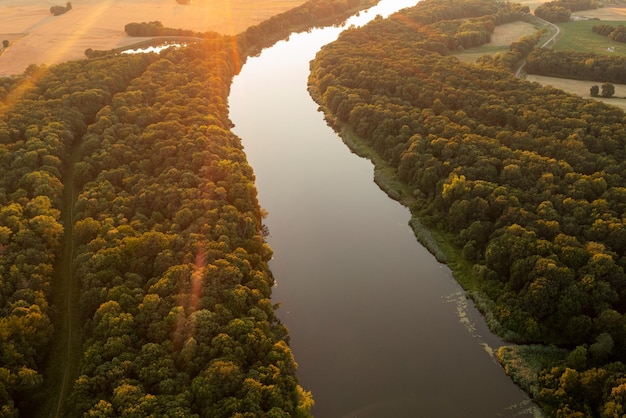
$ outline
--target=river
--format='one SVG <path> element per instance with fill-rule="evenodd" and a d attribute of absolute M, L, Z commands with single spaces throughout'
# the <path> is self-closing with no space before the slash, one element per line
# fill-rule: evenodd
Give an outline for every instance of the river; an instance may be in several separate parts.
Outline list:
<path fill-rule="evenodd" d="M 440 264 L 416 240 L 407 223 L 411 213 L 379 189 L 373 181 L 373 165 L 352 153 L 329 126 L 306 90 L 310 61 L 323 45 L 336 39 L 342 28 L 331 27 L 293 35 L 247 61 L 232 85 L 229 98 L 230 116 L 255 174 L 260 203 L 268 212 L 269 243 L 275 253 L 270 265 L 277 282 L 272 299 L 281 305 L 276 314 L 290 330 L 290 344 L 299 366 L 298 377 L 305 390 L 312 391 L 316 404 L 312 413 L 319 418 L 352 417 L 528 417 L 537 414 L 535 405 L 504 373 L 491 352 L 502 342 L 491 333 L 446 266 Z M 415 4 L 415 0 L 382 0 L 377 7 L 346 22 L 359 26 L 378 14 L 385 16 L 394 11 Z"/>

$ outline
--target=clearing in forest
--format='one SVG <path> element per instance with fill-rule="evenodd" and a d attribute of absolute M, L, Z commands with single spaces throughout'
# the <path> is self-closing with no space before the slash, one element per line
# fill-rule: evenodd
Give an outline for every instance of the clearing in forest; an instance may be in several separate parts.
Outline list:
<path fill-rule="evenodd" d="M 500 25 L 496 27 L 491 37 L 491 41 L 487 44 L 476 48 L 472 48 L 462 52 L 454 54 L 462 61 L 467 62 L 475 62 L 480 56 L 507 51 L 510 44 L 525 36 L 532 34 L 538 30 L 533 24 L 520 21 Z"/>
<path fill-rule="evenodd" d="M 525 78 L 530 81 L 538 82 L 542 85 L 555 87 L 568 93 L 574 94 L 584 98 L 591 98 L 590 89 L 594 84 L 601 88 L 602 83 L 598 82 L 575 80 L 560 78 L 532 75 L 527 75 Z M 626 85 L 620 84 L 614 84 L 615 88 L 614 97 L 609 99 L 598 97 L 593 98 L 618 107 L 625 111 L 626 111 Z"/>

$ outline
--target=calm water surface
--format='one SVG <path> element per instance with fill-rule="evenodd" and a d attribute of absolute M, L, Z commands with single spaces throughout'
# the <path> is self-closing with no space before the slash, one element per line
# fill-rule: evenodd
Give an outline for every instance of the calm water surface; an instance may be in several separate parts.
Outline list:
<path fill-rule="evenodd" d="M 341 28 L 327 28 L 293 36 L 251 59 L 235 79 L 229 99 L 231 119 L 237 127 L 233 131 L 242 138 L 248 160 L 256 172 L 260 203 L 268 212 L 269 242 L 275 253 L 270 265 L 277 281 L 272 301 L 282 304 L 277 314 L 290 330 L 292 350 L 299 365 L 298 376 L 303 387 L 312 392 L 316 403 L 313 412 L 316 417 L 532 417 L 534 405 L 505 375 L 487 348 L 496 348 L 501 342 L 488 332 L 483 321 L 445 267 L 419 245 L 407 224 L 410 217 L 408 210 L 386 196 L 373 182 L 373 168 L 370 162 L 352 154 L 326 122 L 307 92 L 309 63 L 321 47 L 337 38 Z M 373 13 L 361 13 L 359 19 L 347 22 L 359 26 L 377 14 L 383 15 L 415 4 L 415 0 L 383 0 Z"/>

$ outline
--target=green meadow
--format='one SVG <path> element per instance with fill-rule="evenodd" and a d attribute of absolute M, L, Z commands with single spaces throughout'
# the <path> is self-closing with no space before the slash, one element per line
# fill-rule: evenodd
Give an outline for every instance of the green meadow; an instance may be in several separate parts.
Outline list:
<path fill-rule="evenodd" d="M 590 52 L 604 54 L 626 55 L 626 43 L 622 43 L 614 41 L 604 36 L 597 34 L 592 31 L 593 26 L 603 24 L 607 24 L 616 27 L 621 24 L 626 24 L 626 21 L 586 20 L 584 21 L 572 21 L 564 23 L 558 25 L 562 32 L 554 46 L 554 50 L 573 50 L 581 52 Z M 614 47 L 614 52 L 608 52 L 608 47 Z"/>

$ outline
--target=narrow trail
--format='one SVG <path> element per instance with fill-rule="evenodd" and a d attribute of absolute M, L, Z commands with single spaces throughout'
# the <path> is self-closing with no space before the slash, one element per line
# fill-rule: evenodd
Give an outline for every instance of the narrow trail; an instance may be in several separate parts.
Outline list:
<path fill-rule="evenodd" d="M 73 166 L 78 154 L 78 144 L 73 149 L 71 160 L 64 172 L 63 181 L 64 185 L 62 209 L 62 221 L 65 229 L 60 251 L 57 258 L 53 288 L 52 305 L 56 312 L 54 319 L 55 335 L 45 369 L 44 374 L 45 389 L 42 393 L 42 400 L 34 416 L 44 418 L 60 418 L 66 416 L 66 401 L 72 389 L 73 381 L 77 378 L 79 359 L 82 354 L 81 327 L 79 304 L 79 284 L 74 276 L 73 262 L 74 256 L 73 223 L 76 194 L 74 182 Z"/>
<path fill-rule="evenodd" d="M 63 275 L 65 279 L 66 288 L 64 289 L 67 307 L 64 316 L 63 322 L 66 328 L 67 337 L 64 341 L 66 345 L 63 372 L 57 398 L 57 405 L 55 411 L 55 418 L 62 417 L 61 413 L 67 397 L 71 388 L 71 378 L 72 358 L 73 336 L 77 333 L 73 331 L 74 325 L 73 320 L 75 307 L 77 304 L 73 292 L 75 286 L 72 266 L 74 257 L 73 228 L 73 218 L 75 197 L 73 169 L 68 170 L 70 174 L 65 184 L 66 189 L 69 188 L 69 192 L 64 197 L 67 216 L 65 224 L 64 245 L 64 256 L 61 260 L 63 268 Z"/>

